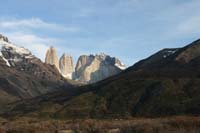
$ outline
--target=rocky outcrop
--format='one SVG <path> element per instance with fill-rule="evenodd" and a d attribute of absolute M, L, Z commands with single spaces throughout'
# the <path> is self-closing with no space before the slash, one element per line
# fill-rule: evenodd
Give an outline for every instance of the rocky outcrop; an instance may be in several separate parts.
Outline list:
<path fill-rule="evenodd" d="M 83 82 L 91 80 L 90 79 L 90 74 L 89 74 L 86 72 L 85 71 L 88 65 L 89 66 L 91 64 L 95 57 L 92 55 L 86 56 L 88 55 L 84 55 L 80 56 L 77 62 L 75 69 L 75 78 L 78 80 Z"/>
<path fill-rule="evenodd" d="M 73 57 L 69 55 L 63 54 L 64 55 L 60 58 L 59 65 L 60 71 L 62 75 L 66 78 L 71 79 L 73 78 L 74 68 L 74 66 Z"/>
<path fill-rule="evenodd" d="M 111 57 L 105 54 L 95 55 L 88 55 L 90 56 L 84 55 L 80 56 L 78 60 L 74 71 L 74 65 L 72 56 L 71 56 L 64 54 L 63 55 L 60 59 L 59 62 L 59 68 L 57 62 L 58 62 L 56 50 L 56 49 L 52 47 L 47 51 L 46 58 L 46 63 L 48 64 L 55 65 L 63 76 L 64 77 L 68 79 L 71 79 L 83 82 L 84 83 L 93 83 L 104 79 L 119 73 L 126 68 L 124 64 L 118 59 L 114 57 Z"/>
<path fill-rule="evenodd" d="M 45 62 L 46 64 L 55 65 L 58 70 L 59 70 L 63 77 L 67 78 L 68 79 L 73 79 L 74 70 L 74 66 L 73 57 L 65 54 L 64 53 L 60 59 L 58 59 L 58 56 L 55 48 L 53 47 L 51 47 L 47 50 Z"/>
<path fill-rule="evenodd" d="M 99 54 L 101 55 L 92 55 L 88 56 L 84 55 L 79 57 L 76 67 L 75 71 L 76 79 L 82 82 L 93 83 L 104 79 L 119 73 L 124 69 L 125 69 L 125 65 L 119 61 L 119 59 L 112 57 L 109 56 L 104 54 Z"/>
<path fill-rule="evenodd" d="M 45 62 L 46 64 L 55 65 L 58 70 L 59 70 L 59 61 L 56 49 L 54 47 L 50 47 L 50 50 L 49 48 L 46 54 Z"/>

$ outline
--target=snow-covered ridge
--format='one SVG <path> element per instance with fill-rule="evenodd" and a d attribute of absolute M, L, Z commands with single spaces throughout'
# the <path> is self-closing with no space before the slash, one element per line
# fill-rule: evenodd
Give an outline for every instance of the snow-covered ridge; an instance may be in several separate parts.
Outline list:
<path fill-rule="evenodd" d="M 28 58 L 32 58 L 34 57 L 29 50 L 22 47 L 20 47 L 8 41 L 8 38 L 7 40 L 3 39 L 7 37 L 1 37 L 0 40 L 0 55 L 7 65 L 7 66 L 11 67 L 9 66 L 14 66 L 10 64 L 14 64 L 11 62 L 19 62 L 23 60 L 23 58 L 27 59 Z"/>
<path fill-rule="evenodd" d="M 114 57 L 112 57 L 108 55 L 107 55 L 104 53 L 99 53 L 101 54 L 97 54 L 94 56 L 101 60 L 106 61 L 107 61 L 112 64 L 112 62 L 114 62 L 114 66 L 115 66 L 122 70 L 125 70 L 126 68 L 125 64 L 123 63 L 118 59 Z"/>
<path fill-rule="evenodd" d="M 22 55 L 30 55 L 31 53 L 29 50 L 22 47 L 17 46 L 11 43 L 3 41 L 4 40 L 0 40 L 0 50 L 2 51 L 3 50 L 7 50 L 5 49 L 13 50 L 11 51 L 19 54 Z"/>

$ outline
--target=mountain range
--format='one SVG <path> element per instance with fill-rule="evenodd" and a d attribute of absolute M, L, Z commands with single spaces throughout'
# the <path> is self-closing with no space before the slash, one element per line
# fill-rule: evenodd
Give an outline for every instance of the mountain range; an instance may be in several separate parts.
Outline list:
<path fill-rule="evenodd" d="M 74 61 L 72 56 L 70 55 L 63 54 L 59 60 L 56 48 L 52 47 L 50 47 L 47 52 L 46 55 L 45 63 L 47 64 L 54 65 L 62 75 L 65 78 L 77 81 L 88 84 L 89 83 L 94 83 L 102 80 L 114 75 L 118 74 L 123 71 L 126 67 L 120 60 L 114 57 L 112 57 L 103 53 L 94 55 L 82 55 L 79 57 L 75 67 L 74 66 Z"/>
<path fill-rule="evenodd" d="M 117 74 L 98 82 L 88 85 L 69 87 L 65 85 L 63 89 L 56 89 L 59 91 L 52 92 L 29 99 L 22 99 L 11 104 L 4 104 L 4 108 L 1 112 L 1 116 L 6 118 L 13 117 L 19 117 L 23 116 L 39 118 L 69 119 L 74 118 L 126 118 L 138 116 L 143 117 L 158 117 L 163 116 L 186 115 L 199 115 L 200 109 L 200 78 L 199 80 L 200 72 L 200 40 L 198 40 L 182 48 L 164 49 L 154 54 L 146 59 L 142 60 L 125 70 Z M 84 56 L 77 62 L 78 69 L 89 60 L 98 60 L 96 58 L 107 60 L 106 56 L 102 55 L 95 56 Z M 7 68 L 6 61 L 0 66 Z M 115 64 L 118 61 L 107 59 Z M 21 72 L 21 68 L 16 70 Z M 56 71 L 57 75 L 60 72 Z M 54 66 L 47 66 L 51 68 Z M 10 60 L 7 57 L 6 60 Z M 79 71 L 75 72 L 79 74 Z M 8 75 L 12 77 L 14 76 Z"/>
<path fill-rule="evenodd" d="M 27 49 L 23 47 L 18 46 L 14 43 L 10 42 L 8 38 L 0 34 L 0 106 L 2 109 L 4 105 L 20 100 L 33 98 L 39 96 L 52 92 L 69 89 L 72 87 L 79 86 L 86 83 L 91 83 L 89 79 L 86 81 L 84 73 L 89 73 L 86 75 L 88 79 L 92 75 L 92 71 L 85 71 L 87 67 L 94 65 L 96 64 L 91 60 L 90 64 L 87 61 L 85 65 L 80 63 L 84 63 L 81 57 L 80 58 L 78 66 L 80 68 L 76 68 L 77 71 L 79 71 L 79 76 L 82 77 L 80 81 L 71 77 L 75 74 L 73 63 L 73 60 L 71 56 L 63 55 L 59 61 L 58 59 L 56 49 L 52 47 L 47 51 L 45 64 L 40 59 L 35 56 Z M 112 72 L 99 70 L 104 66 L 94 69 L 97 71 L 101 71 L 95 75 L 99 78 L 93 79 L 92 77 L 92 81 L 95 82 L 98 80 L 104 79 L 114 74 L 121 72 L 121 70 L 116 67 L 105 59 L 102 59 L 102 61 L 99 60 L 103 65 L 104 61 L 106 66 L 113 65 L 113 68 L 109 69 L 117 69 L 117 71 Z M 106 55 L 105 58 L 112 58 Z M 115 62 L 115 58 L 113 58 Z M 69 80 L 73 79 L 75 80 Z"/>
<path fill-rule="evenodd" d="M 31 52 L 27 49 L 18 46 L 10 42 L 7 37 L 0 35 L 0 100 L 1 103 L 6 103 L 22 99 L 30 98 L 34 97 L 39 96 L 46 93 L 56 91 L 67 86 L 69 87 L 73 85 L 72 84 L 61 76 L 58 70 L 51 66 L 44 63 L 38 58 L 31 54 Z"/>

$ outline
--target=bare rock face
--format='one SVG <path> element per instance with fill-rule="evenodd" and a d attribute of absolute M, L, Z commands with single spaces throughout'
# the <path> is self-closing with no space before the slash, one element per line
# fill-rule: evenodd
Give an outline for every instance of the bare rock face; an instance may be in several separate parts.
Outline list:
<path fill-rule="evenodd" d="M 64 54 L 63 55 L 60 59 L 59 64 L 60 71 L 62 75 L 66 78 L 71 79 L 73 78 L 74 69 L 74 65 L 73 58 L 74 57 Z"/>
<path fill-rule="evenodd" d="M 58 69 L 64 78 L 70 79 L 78 81 L 85 83 L 93 83 L 104 79 L 117 74 L 119 73 L 126 68 L 124 64 L 118 59 L 104 54 L 96 55 L 84 55 L 80 56 L 78 60 L 74 71 L 74 66 L 73 57 L 65 54 L 61 57 L 59 61 L 58 61 L 58 57 L 55 48 L 51 47 L 47 52 L 46 57 L 46 64 L 48 64 L 55 65 Z"/>
<path fill-rule="evenodd" d="M 93 83 L 104 79 L 119 73 L 124 69 L 125 69 L 125 65 L 118 60 L 120 59 L 114 58 L 104 54 L 99 54 L 101 55 L 92 55 L 88 56 L 84 55 L 79 57 L 76 67 L 75 71 L 76 75 L 76 79 L 82 82 L 91 83 Z"/>
<path fill-rule="evenodd" d="M 56 49 L 54 47 L 50 47 L 50 50 L 49 48 L 46 54 L 45 64 L 46 62 L 46 64 L 55 65 L 58 70 L 59 70 L 59 61 Z"/>
<path fill-rule="evenodd" d="M 84 55 L 80 56 L 77 62 L 75 70 L 75 74 L 76 80 L 78 80 L 82 82 L 86 82 L 90 81 L 90 73 L 89 73 L 85 71 L 88 66 L 90 66 L 93 61 L 95 57 L 93 55 L 87 56 L 88 55 Z"/>

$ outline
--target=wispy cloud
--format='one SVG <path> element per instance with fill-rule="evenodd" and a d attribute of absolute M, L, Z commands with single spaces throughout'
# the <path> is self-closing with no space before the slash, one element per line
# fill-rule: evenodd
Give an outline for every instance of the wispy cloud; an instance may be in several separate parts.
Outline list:
<path fill-rule="evenodd" d="M 45 57 L 45 53 L 50 46 L 57 46 L 60 42 L 61 44 L 61 39 L 52 37 L 50 36 L 51 32 L 54 36 L 54 34 L 62 34 L 78 32 L 80 31 L 80 28 L 76 27 L 69 27 L 62 25 L 49 22 L 47 22 L 39 18 L 22 19 L 10 18 L 0 18 L 0 33 L 3 34 L 8 37 L 11 42 L 29 49 L 32 53 L 44 61 Z M 45 32 L 49 33 L 48 34 L 48 38 L 46 33 Z"/>
<path fill-rule="evenodd" d="M 74 27 L 72 26 L 68 27 L 66 26 L 53 23 L 50 23 L 38 18 L 22 19 L 8 18 L 4 19 L 6 18 L 1 18 L 0 21 L 0 28 L 7 29 L 15 30 L 18 29 L 22 30 L 25 29 L 25 30 L 30 29 L 40 29 L 51 30 L 63 32 L 76 32 L 80 31 L 80 28 L 78 27 Z"/>
<path fill-rule="evenodd" d="M 200 29 L 200 0 L 118 0 L 78 0 L 78 2 L 73 0 L 60 0 L 59 2 L 55 1 L 42 0 L 38 6 L 39 0 L 34 0 L 25 4 L 15 1 L 11 3 L 12 8 L 8 9 L 10 2 L 0 5 L 1 9 L 1 16 L 10 15 L 7 17 L 17 16 L 17 18 L 0 18 L 0 32 L 3 34 L 8 35 L 11 41 L 30 49 L 35 54 L 44 60 L 45 51 L 48 47 L 50 45 L 54 44 L 60 53 L 67 52 L 71 53 L 75 56 L 82 54 L 104 52 L 121 58 L 127 62 L 127 64 L 131 64 L 137 60 L 144 58 L 159 50 L 164 47 L 178 47 L 182 46 L 186 43 L 192 41 L 200 36 L 199 28 Z M 39 16 L 35 18 L 25 18 L 28 16 Z M 37 14 L 42 11 L 45 13 Z M 48 10 L 50 6 L 52 10 Z M 62 42 L 57 40 L 62 39 Z"/>

